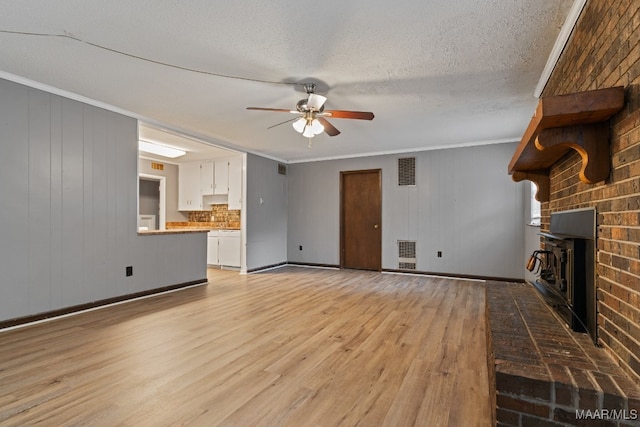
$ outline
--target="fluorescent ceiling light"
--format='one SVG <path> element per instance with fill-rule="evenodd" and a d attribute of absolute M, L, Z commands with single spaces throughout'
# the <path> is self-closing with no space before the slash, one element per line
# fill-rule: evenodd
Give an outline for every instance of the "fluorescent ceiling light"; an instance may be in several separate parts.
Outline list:
<path fill-rule="evenodd" d="M 151 142 L 143 140 L 139 140 L 139 150 L 145 152 L 154 154 L 170 158 L 176 158 L 185 155 L 186 151 L 172 147 Z"/>

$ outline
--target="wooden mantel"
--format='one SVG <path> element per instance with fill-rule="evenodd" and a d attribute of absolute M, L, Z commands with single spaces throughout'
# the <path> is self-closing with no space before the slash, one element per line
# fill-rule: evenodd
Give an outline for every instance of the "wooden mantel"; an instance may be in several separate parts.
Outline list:
<path fill-rule="evenodd" d="M 609 118 L 622 109 L 624 102 L 624 87 L 610 88 L 541 98 L 534 114 L 509 165 L 508 171 L 514 181 L 530 180 L 536 183 L 538 190 L 535 198 L 541 202 L 549 201 L 550 192 L 549 185 L 549 168 L 571 149 L 579 153 L 583 162 L 579 179 L 590 184 L 602 181 L 609 176 L 610 168 L 609 139 Z"/>

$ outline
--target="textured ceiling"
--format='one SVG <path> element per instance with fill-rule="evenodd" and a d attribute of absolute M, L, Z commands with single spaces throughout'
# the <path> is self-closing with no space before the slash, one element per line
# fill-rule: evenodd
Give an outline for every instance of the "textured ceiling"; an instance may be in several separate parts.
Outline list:
<path fill-rule="evenodd" d="M 222 146 L 256 152 L 285 162 L 520 140 L 537 102 L 532 94 L 573 1 L 569 0 L 400 0 L 394 1 L 368 0 L 304 2 L 290 0 L 214 2 L 210 0 L 173 1 L 127 0 L 24 1 L 8 0 L 0 2 L 0 71 L 105 103 L 149 119 L 150 123 L 190 134 Z M 249 106 L 292 109 L 304 95 L 302 87 L 291 83 L 318 81 L 319 91 L 327 96 L 326 108 L 375 112 L 374 121 L 330 119 L 343 134 L 332 138 L 324 134 L 314 138 L 312 146 L 288 124 L 266 128 L 291 118 L 292 114 L 245 110 Z M 10 32 L 62 35 L 67 37 L 9 33 Z"/>

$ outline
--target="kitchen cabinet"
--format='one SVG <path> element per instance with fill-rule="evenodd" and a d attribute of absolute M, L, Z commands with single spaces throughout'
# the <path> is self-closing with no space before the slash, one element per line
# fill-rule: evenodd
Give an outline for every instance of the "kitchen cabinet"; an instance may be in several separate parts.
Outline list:
<path fill-rule="evenodd" d="M 242 206 L 242 157 L 234 157 L 229 159 L 228 166 L 228 210 L 240 210 Z"/>
<path fill-rule="evenodd" d="M 207 265 L 220 265 L 219 258 L 219 233 L 217 230 L 213 230 L 208 233 L 207 242 Z"/>
<path fill-rule="evenodd" d="M 219 236 L 218 251 L 219 265 L 239 268 L 241 263 L 241 245 L 240 230 L 219 230 Z"/>
<path fill-rule="evenodd" d="M 200 163 L 200 183 L 201 195 L 203 196 L 214 195 L 214 161 L 205 161 Z"/>
<path fill-rule="evenodd" d="M 203 196 L 214 195 L 214 161 L 204 161 L 202 162 L 192 162 L 180 164 L 179 167 L 178 185 L 179 191 L 179 205 L 178 210 L 194 211 L 203 210 L 208 210 L 210 206 L 203 204 Z"/>
<path fill-rule="evenodd" d="M 200 174 L 200 162 L 195 163 L 184 163 L 179 166 L 178 183 L 179 193 L 178 210 L 191 211 L 202 210 L 202 200 Z"/>
<path fill-rule="evenodd" d="M 215 181 L 214 194 L 221 195 L 228 194 L 228 180 L 229 166 L 228 159 L 221 159 L 215 161 L 215 169 L 214 173 L 215 177 Z"/>
<path fill-rule="evenodd" d="M 223 201 L 218 200 L 217 203 L 227 203 L 230 210 L 240 210 L 242 203 L 242 156 L 221 159 L 179 164 L 179 210 L 186 211 L 208 210 L 213 199 L 220 199 L 219 195 L 224 197 Z M 208 197 L 203 201 L 206 196 L 217 196 L 215 197 Z"/>

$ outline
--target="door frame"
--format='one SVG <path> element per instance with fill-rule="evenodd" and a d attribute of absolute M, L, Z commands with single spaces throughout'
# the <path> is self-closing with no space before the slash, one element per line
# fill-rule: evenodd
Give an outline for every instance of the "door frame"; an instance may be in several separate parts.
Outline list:
<path fill-rule="evenodd" d="M 158 230 L 166 230 L 166 176 L 161 176 L 142 173 L 138 175 L 138 192 L 137 199 L 138 201 L 137 214 L 140 215 L 139 210 L 139 200 L 140 196 L 139 191 L 139 183 L 140 179 L 148 180 L 153 181 L 159 181 L 159 215 Z"/>
<path fill-rule="evenodd" d="M 345 268 L 345 228 L 344 187 L 344 180 L 346 175 L 350 175 L 370 173 L 378 173 L 378 183 L 379 185 L 378 190 L 380 197 L 380 209 L 379 213 L 380 223 L 380 227 L 382 227 L 382 169 L 377 169 L 354 170 L 350 171 L 340 171 L 340 251 L 340 263 L 339 265 L 341 269 Z M 377 271 L 382 271 L 382 229 L 380 235 L 380 264 L 378 267 Z"/>

